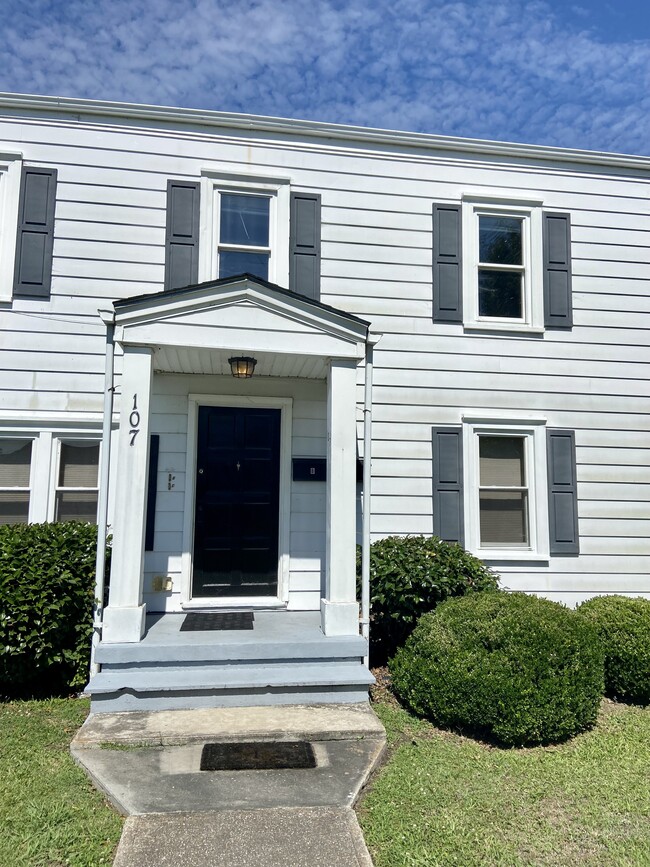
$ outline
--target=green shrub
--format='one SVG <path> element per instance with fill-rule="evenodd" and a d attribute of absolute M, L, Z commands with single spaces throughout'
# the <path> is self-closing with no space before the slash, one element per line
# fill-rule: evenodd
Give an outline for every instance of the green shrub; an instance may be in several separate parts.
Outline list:
<path fill-rule="evenodd" d="M 472 591 L 498 589 L 498 577 L 478 559 L 459 546 L 430 536 L 391 536 L 372 543 L 370 552 L 371 650 L 374 664 L 385 662 L 404 642 L 413 629 L 419 617 L 449 597 L 460 596 Z M 357 574 L 361 572 L 361 554 L 359 548 L 357 562 Z"/>
<path fill-rule="evenodd" d="M 603 596 L 589 600 L 578 607 L 577 612 L 595 627 L 600 637 L 605 655 L 605 692 L 609 697 L 633 703 L 650 704 L 650 599 L 616 596 Z"/>
<path fill-rule="evenodd" d="M 71 522 L 63 523 L 0 526 L 0 694 L 4 696 L 56 695 L 83 687 L 87 681 L 92 628 L 97 530 L 93 525 Z"/>
<path fill-rule="evenodd" d="M 588 622 L 560 604 L 521 593 L 484 593 L 448 600 L 421 618 L 412 635 L 390 664 L 395 690 L 415 712 L 429 717 L 439 726 L 464 730 L 508 747 L 559 741 L 590 727 L 596 718 L 603 690 L 604 656 L 596 631 Z"/>

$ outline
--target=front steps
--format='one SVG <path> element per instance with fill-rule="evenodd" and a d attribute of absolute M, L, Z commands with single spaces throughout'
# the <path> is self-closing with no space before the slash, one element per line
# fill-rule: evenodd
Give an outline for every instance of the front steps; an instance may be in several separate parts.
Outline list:
<path fill-rule="evenodd" d="M 130 644 L 99 644 L 95 659 L 102 667 L 92 678 L 86 690 L 91 696 L 91 712 L 146 711 L 239 706 L 343 703 L 367 701 L 369 685 L 375 681 L 362 660 L 366 650 L 365 640 L 360 636 L 324 637 L 320 631 L 318 616 L 312 612 L 256 612 L 255 629 L 248 632 L 179 633 L 183 614 L 170 614 L 153 620 L 142 642 Z"/>

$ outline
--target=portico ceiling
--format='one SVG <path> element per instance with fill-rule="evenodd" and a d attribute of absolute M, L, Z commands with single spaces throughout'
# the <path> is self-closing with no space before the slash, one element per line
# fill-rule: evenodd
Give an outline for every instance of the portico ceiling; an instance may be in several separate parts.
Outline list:
<path fill-rule="evenodd" d="M 250 351 L 240 353 L 229 350 L 198 347 L 160 346 L 154 349 L 154 371 L 161 373 L 200 374 L 231 376 L 228 359 L 234 355 L 244 354 L 251 355 Z M 282 353 L 252 352 L 257 361 L 255 376 L 280 377 L 296 377 L 310 379 L 323 379 L 327 378 L 328 359 L 318 356 Z"/>

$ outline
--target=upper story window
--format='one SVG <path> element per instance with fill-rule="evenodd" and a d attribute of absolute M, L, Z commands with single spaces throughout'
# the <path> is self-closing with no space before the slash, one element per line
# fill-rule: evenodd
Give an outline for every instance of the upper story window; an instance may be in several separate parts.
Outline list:
<path fill-rule="evenodd" d="M 468 327 L 502 330 L 542 330 L 544 325 L 544 300 L 541 202 L 535 203 L 508 201 L 476 201 L 472 195 L 463 198 L 463 295 L 464 325 Z"/>
<path fill-rule="evenodd" d="M 229 170 L 207 167 L 203 172 L 200 201 L 200 236 L 203 240 L 199 249 L 199 282 L 247 273 L 283 286 L 288 286 L 289 266 L 290 179 L 254 175 L 244 170 L 238 171 L 233 167 Z"/>
<path fill-rule="evenodd" d="M 269 280 L 269 261 L 271 256 L 270 231 L 271 197 L 218 191 L 219 204 L 218 213 L 218 277 L 223 278 L 248 273 Z"/>
<path fill-rule="evenodd" d="M 29 519 L 30 497 L 30 485 L 32 454 L 32 440 L 1 438 L 0 443 L 0 524 L 26 523 Z"/>

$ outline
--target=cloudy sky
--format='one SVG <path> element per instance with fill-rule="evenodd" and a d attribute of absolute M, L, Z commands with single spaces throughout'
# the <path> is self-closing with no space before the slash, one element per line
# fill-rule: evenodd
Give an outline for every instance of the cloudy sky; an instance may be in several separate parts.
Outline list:
<path fill-rule="evenodd" d="M 24 0 L 13 3 L 0 31 L 0 90 L 234 111 L 453 135 L 645 154 L 650 154 L 650 0 L 401 0 Z"/>

